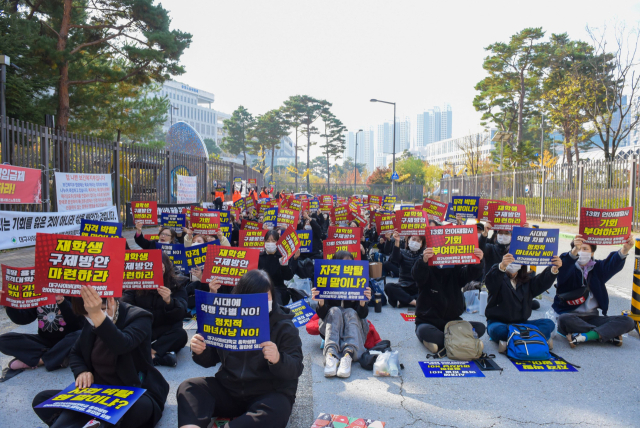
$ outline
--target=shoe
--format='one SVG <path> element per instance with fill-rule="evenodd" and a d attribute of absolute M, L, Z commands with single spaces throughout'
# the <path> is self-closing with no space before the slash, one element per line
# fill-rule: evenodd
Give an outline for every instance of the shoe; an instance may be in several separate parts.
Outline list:
<path fill-rule="evenodd" d="M 423 341 L 422 342 L 425 347 L 430 353 L 435 354 L 438 352 L 438 345 L 434 343 Z"/>
<path fill-rule="evenodd" d="M 614 346 L 621 347 L 623 343 L 623 338 L 622 336 L 618 336 L 608 340 L 608 343 L 610 343 L 614 345 Z"/>
<path fill-rule="evenodd" d="M 154 365 L 157 365 L 171 367 L 176 367 L 177 365 L 177 358 L 174 352 L 169 352 L 164 355 L 165 356 L 159 357 L 156 356 L 153 360 Z"/>
<path fill-rule="evenodd" d="M 550 337 L 547 341 L 549 348 L 549 350 L 553 350 L 553 339 L 551 338 Z"/>
<path fill-rule="evenodd" d="M 500 340 L 498 344 L 498 352 L 502 354 L 505 354 L 507 350 L 508 345 L 509 344 L 505 341 Z"/>
<path fill-rule="evenodd" d="M 567 339 L 571 348 L 575 348 L 576 347 L 578 343 L 582 343 L 585 342 L 585 338 L 583 335 L 579 334 L 569 334 L 569 332 L 566 336 Z"/>
<path fill-rule="evenodd" d="M 340 364 L 337 371 L 337 376 L 341 378 L 347 378 L 350 376 L 351 372 L 352 358 L 350 354 L 346 353 L 342 358 L 340 361 Z"/>
<path fill-rule="evenodd" d="M 101 421 L 97 419 L 93 418 L 95 419 L 90 420 L 88 423 L 83 426 L 83 428 L 98 428 L 103 427 L 103 425 Z"/>
<path fill-rule="evenodd" d="M 538 300 L 534 300 L 531 302 L 531 306 L 532 310 L 538 310 L 540 307 L 540 302 Z"/>
<path fill-rule="evenodd" d="M 398 302 L 394 300 L 395 301 L 393 301 L 389 299 L 388 298 L 388 303 L 392 308 L 396 308 L 398 304 Z"/>
<path fill-rule="evenodd" d="M 336 376 L 338 368 L 337 366 L 339 361 L 338 360 L 338 359 L 331 354 L 327 354 L 326 358 L 325 359 L 325 363 L 324 376 L 327 377 L 332 377 Z"/>

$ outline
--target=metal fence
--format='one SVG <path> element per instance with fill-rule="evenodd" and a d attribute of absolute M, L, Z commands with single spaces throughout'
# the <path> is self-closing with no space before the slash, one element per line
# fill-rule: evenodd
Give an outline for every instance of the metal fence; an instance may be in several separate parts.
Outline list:
<path fill-rule="evenodd" d="M 639 202 L 636 197 L 638 189 L 638 159 L 632 158 L 625 160 L 586 162 L 570 165 L 565 164 L 543 169 L 535 168 L 472 176 L 449 177 L 441 179 L 440 200 L 447 203 L 451 201 L 452 196 L 473 195 L 485 198 L 492 198 L 525 205 L 527 210 L 527 218 L 543 221 L 562 223 L 578 223 L 579 207 L 602 208 L 620 208 L 634 206 L 634 229 L 640 229 L 640 221 Z"/>
<path fill-rule="evenodd" d="M 317 195 L 324 194 L 329 194 L 347 197 L 355 194 L 392 195 L 391 184 L 372 184 L 374 185 L 359 184 L 355 185 L 346 183 L 331 183 L 328 187 L 326 183 L 310 183 L 310 192 Z M 406 184 L 395 184 L 395 192 L 398 201 L 413 202 L 419 203 L 423 201 L 423 193 L 424 189 L 422 185 Z M 298 188 L 296 189 L 294 181 L 276 181 L 276 188 L 278 189 L 302 192 L 307 191 L 306 179 L 298 180 Z"/>
<path fill-rule="evenodd" d="M 5 121 L 0 116 L 0 135 L 7 135 L 2 143 L 0 159 L 2 163 L 42 170 L 42 204 L 0 204 L 0 210 L 25 211 L 57 211 L 54 172 L 112 174 L 113 200 L 120 209 L 121 219 L 127 202 L 139 200 L 155 200 L 161 203 L 172 203 L 176 201 L 176 175 L 198 176 L 198 196 L 200 201 L 211 201 L 214 181 L 225 181 L 229 183 L 229 190 L 234 177 L 255 178 L 259 186 L 263 186 L 263 175 L 245 166 L 162 149 L 149 149 L 133 144 L 126 144 L 69 133 L 9 118 Z"/>

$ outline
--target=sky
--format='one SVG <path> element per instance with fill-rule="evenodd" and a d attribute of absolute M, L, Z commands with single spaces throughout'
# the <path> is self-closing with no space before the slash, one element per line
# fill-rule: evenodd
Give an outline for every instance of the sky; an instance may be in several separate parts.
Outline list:
<path fill-rule="evenodd" d="M 571 38 L 590 41 L 585 27 L 610 28 L 618 21 L 632 27 L 640 23 L 640 2 L 627 0 L 594 1 L 590 0 L 483 1 L 335 0 L 312 1 L 302 0 L 163 0 L 162 5 L 168 10 L 172 20 L 172 27 L 193 34 L 192 44 L 181 58 L 187 72 L 174 79 L 216 94 L 215 109 L 229 114 L 241 104 L 255 115 L 277 108 L 291 95 L 304 94 L 327 100 L 333 104 L 332 111 L 350 130 L 365 129 L 393 119 L 393 106 L 369 102 L 371 98 L 396 102 L 398 118 L 410 117 L 412 140 L 416 138 L 416 115 L 428 109 L 449 102 L 453 111 L 453 138 L 479 130 L 480 115 L 473 109 L 474 87 L 486 74 L 482 67 L 486 46 L 499 41 L 508 42 L 510 36 L 528 27 L 541 27 L 547 34 L 567 32 Z"/>

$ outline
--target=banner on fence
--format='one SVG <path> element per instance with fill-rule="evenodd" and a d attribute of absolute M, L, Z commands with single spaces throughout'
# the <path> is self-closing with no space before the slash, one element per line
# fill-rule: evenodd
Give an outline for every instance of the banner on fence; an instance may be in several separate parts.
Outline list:
<path fill-rule="evenodd" d="M 241 229 L 239 232 L 239 241 L 238 245 L 242 248 L 255 248 L 260 249 L 264 248 L 264 244 L 265 242 L 264 238 L 268 230 L 247 230 Z"/>
<path fill-rule="evenodd" d="M 207 250 L 207 256 L 201 282 L 208 282 L 215 278 L 219 279 L 223 285 L 235 286 L 241 277 L 247 272 L 251 270 L 258 269 L 258 262 L 260 251 L 259 249 L 237 249 L 230 247 L 213 246 Z"/>
<path fill-rule="evenodd" d="M 479 206 L 479 197 L 465 196 L 460 197 L 452 197 L 452 210 L 455 216 L 459 214 L 465 219 L 474 218 L 478 218 Z"/>
<path fill-rule="evenodd" d="M 185 246 L 182 244 L 169 244 L 158 242 L 156 242 L 156 248 L 162 250 L 162 252 L 168 256 L 175 268 L 179 270 L 183 273 L 187 273 L 187 266 L 185 254 Z"/>
<path fill-rule="evenodd" d="M 217 212 L 191 212 L 190 219 L 191 224 L 191 228 L 194 234 L 213 235 L 217 234 L 218 230 L 219 230 L 221 225 L 220 218 L 220 214 Z"/>
<path fill-rule="evenodd" d="M 429 220 L 434 220 L 440 222 L 444 221 L 445 216 L 447 212 L 448 206 L 447 204 L 427 198 L 425 198 L 422 205 L 422 209 L 427 215 Z"/>
<path fill-rule="evenodd" d="M 323 241 L 323 258 L 329 260 L 333 259 L 334 255 L 339 251 L 348 251 L 353 256 L 354 260 L 361 260 L 360 241 L 355 239 L 349 240 L 334 240 L 328 239 Z"/>
<path fill-rule="evenodd" d="M 131 209 L 134 223 L 139 221 L 144 225 L 156 225 L 158 218 L 158 205 L 156 201 L 131 201 Z"/>
<path fill-rule="evenodd" d="M 125 255 L 123 290 L 141 290 L 156 289 L 160 286 L 164 286 L 162 264 L 162 252 L 157 249 L 153 250 L 126 250 Z"/>
<path fill-rule="evenodd" d="M 490 199 L 480 198 L 479 203 L 479 213 L 478 220 L 485 222 L 489 221 L 489 204 L 496 203 L 500 203 L 504 204 L 508 203 L 505 201 L 494 199 Z"/>
<path fill-rule="evenodd" d="M 474 255 L 474 251 L 478 246 L 477 226 L 473 225 L 448 225 L 444 226 L 431 227 L 427 230 L 426 237 L 426 248 L 433 248 L 434 255 L 428 261 L 429 266 L 475 264 L 480 263 L 480 259 Z"/>
<path fill-rule="evenodd" d="M 191 203 L 198 203 L 197 190 L 197 176 L 189 176 L 177 175 L 177 184 L 176 199 L 178 204 Z"/>
<path fill-rule="evenodd" d="M 441 378 L 448 377 L 485 377 L 479 367 L 472 361 L 420 361 L 419 364 L 426 378 L 427 377 Z"/>
<path fill-rule="evenodd" d="M 631 232 L 633 213 L 633 207 L 614 209 L 606 209 L 588 208 L 582 207 L 580 211 L 579 232 L 588 244 L 603 245 L 617 245 L 622 244 L 628 239 Z"/>
<path fill-rule="evenodd" d="M 112 187 L 111 174 L 91 174 L 55 172 L 56 192 L 57 204 L 58 212 L 62 212 L 84 210 L 113 206 Z"/>
<path fill-rule="evenodd" d="M 313 230 L 297 230 L 296 232 L 298 236 L 300 243 L 300 250 L 301 254 L 309 253 L 313 253 Z"/>
<path fill-rule="evenodd" d="M 42 181 L 42 171 L 38 169 L 27 168 L 5 164 L 0 165 L 0 203 L 5 204 L 38 204 L 42 203 L 41 191 Z"/>
<path fill-rule="evenodd" d="M 54 294 L 42 293 L 36 293 L 35 288 L 35 267 L 13 267 L 2 265 L 2 288 L 3 292 L 0 296 L 0 305 L 17 309 L 28 309 L 53 304 L 57 302 Z"/>
<path fill-rule="evenodd" d="M 290 309 L 292 314 L 294 317 L 292 320 L 296 327 L 301 327 L 307 324 L 311 319 L 316 312 L 312 309 L 306 299 L 303 299 L 285 306 Z"/>
<path fill-rule="evenodd" d="M 117 238 L 121 237 L 122 233 L 122 224 L 114 222 L 104 222 L 93 220 L 81 219 L 80 231 L 79 235 L 83 236 Z"/>
<path fill-rule="evenodd" d="M 516 204 L 490 203 L 489 206 L 489 223 L 491 223 L 493 230 L 511 230 L 516 226 L 523 226 L 526 221 L 526 209 L 525 205 Z"/>
<path fill-rule="evenodd" d="M 364 295 L 365 288 L 369 285 L 369 261 L 335 260 L 316 260 L 315 265 L 315 269 L 316 287 L 320 292 L 317 299 L 340 300 L 368 300 Z"/>
<path fill-rule="evenodd" d="M 283 231 L 277 243 L 277 248 L 284 259 L 283 262 L 288 262 L 291 257 L 299 250 L 301 244 L 295 229 L 295 228 L 290 226 L 284 231 Z"/>
<path fill-rule="evenodd" d="M 559 234 L 559 229 L 539 229 L 519 227 L 514 227 L 512 232 L 511 243 L 509 247 L 509 253 L 514 256 L 514 263 L 528 265 L 538 265 L 542 266 L 551 265 L 551 258 L 558 254 Z"/>
<path fill-rule="evenodd" d="M 349 239 L 356 240 L 359 242 L 361 241 L 362 233 L 362 228 L 358 227 L 350 227 L 334 226 L 330 226 L 328 229 L 327 238 L 331 240 L 342 240 Z"/>
<path fill-rule="evenodd" d="M 408 209 L 397 211 L 395 217 L 395 229 L 399 234 L 401 236 L 406 237 L 418 235 L 419 236 L 424 236 L 426 232 L 428 224 L 427 221 L 427 215 L 424 211 L 415 209 L 412 207 Z"/>

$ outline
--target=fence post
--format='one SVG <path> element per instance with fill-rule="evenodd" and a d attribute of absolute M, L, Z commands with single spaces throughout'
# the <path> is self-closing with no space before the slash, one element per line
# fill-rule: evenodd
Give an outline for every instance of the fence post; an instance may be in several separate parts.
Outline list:
<path fill-rule="evenodd" d="M 120 204 L 121 202 L 121 196 L 120 173 L 120 145 L 118 141 L 114 141 L 114 146 L 113 154 L 114 160 L 114 170 L 113 172 L 115 176 L 114 178 L 115 190 L 115 203 L 118 215 L 119 221 L 122 221 L 120 212 L 121 208 Z"/>
<path fill-rule="evenodd" d="M 516 171 L 514 168 L 513 175 L 513 180 L 512 199 L 512 203 L 515 204 L 516 202 Z"/>
<path fill-rule="evenodd" d="M 165 183 L 167 191 L 167 203 L 171 203 L 171 167 L 170 162 L 171 158 L 169 150 L 166 150 L 165 153 L 166 176 L 166 183 Z"/>
<path fill-rule="evenodd" d="M 542 178 L 541 187 L 541 198 L 540 217 L 540 221 L 544 223 L 545 201 L 546 184 L 545 181 L 545 168 L 543 164 L 541 167 L 541 180 Z"/>
<path fill-rule="evenodd" d="M 478 175 L 476 172 L 475 179 L 475 196 L 479 196 L 478 185 Z"/>
<path fill-rule="evenodd" d="M 493 171 L 491 171 L 490 176 L 490 198 L 493 199 L 494 197 L 494 175 Z"/>
<path fill-rule="evenodd" d="M 42 193 L 43 207 L 42 205 L 43 212 L 51 212 L 50 187 L 50 176 L 49 153 L 49 128 L 45 126 L 40 128 L 42 133 L 41 140 L 41 150 L 42 172 Z"/>
<path fill-rule="evenodd" d="M 203 190 L 204 196 L 203 201 L 207 201 L 207 195 L 209 194 L 208 189 L 208 182 L 209 184 L 208 175 L 208 162 L 207 158 L 203 158 L 204 170 L 204 177 Z"/>
<path fill-rule="evenodd" d="M 634 155 L 629 162 L 630 175 L 629 186 L 629 206 L 635 208 L 636 189 L 637 179 L 637 161 Z M 635 221 L 636 214 L 634 208 L 634 218 L 632 222 L 632 230 L 634 225 Z"/>
<path fill-rule="evenodd" d="M 578 208 L 576 212 L 576 215 L 578 218 L 580 210 L 583 205 L 583 192 L 584 188 L 583 173 L 583 164 L 581 161 L 578 165 Z"/>

